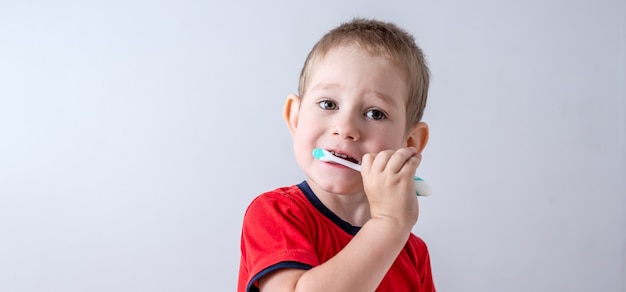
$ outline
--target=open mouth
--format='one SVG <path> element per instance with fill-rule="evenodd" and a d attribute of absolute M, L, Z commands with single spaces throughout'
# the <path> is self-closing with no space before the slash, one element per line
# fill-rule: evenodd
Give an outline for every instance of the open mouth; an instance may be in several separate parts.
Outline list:
<path fill-rule="evenodd" d="M 331 150 L 328 150 L 330 153 L 336 157 L 340 158 L 353 163 L 359 164 L 358 160 L 355 159 L 345 154 L 339 153 L 337 153 Z"/>

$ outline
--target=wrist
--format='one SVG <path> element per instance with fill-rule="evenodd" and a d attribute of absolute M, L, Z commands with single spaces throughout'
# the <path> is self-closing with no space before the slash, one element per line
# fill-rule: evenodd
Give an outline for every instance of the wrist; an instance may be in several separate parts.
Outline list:
<path fill-rule="evenodd" d="M 371 225 L 371 229 L 375 229 L 377 233 L 388 238 L 397 238 L 406 241 L 406 240 L 411 232 L 414 225 L 414 223 L 411 223 L 406 220 L 401 220 L 397 218 L 389 216 L 382 216 L 374 216 L 365 224 Z"/>

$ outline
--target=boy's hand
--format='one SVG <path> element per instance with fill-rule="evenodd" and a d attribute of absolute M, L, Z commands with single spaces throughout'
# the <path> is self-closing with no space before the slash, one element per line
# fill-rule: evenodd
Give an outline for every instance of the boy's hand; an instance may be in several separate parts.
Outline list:
<path fill-rule="evenodd" d="M 402 226 L 411 229 L 413 225 L 417 222 L 419 212 L 414 181 L 414 176 L 417 168 L 421 160 L 421 154 L 417 153 L 416 149 L 412 147 L 405 147 L 395 151 L 391 150 L 387 150 L 377 153 L 370 153 L 363 156 L 361 167 L 361 171 L 364 187 L 370 206 L 370 211 L 372 219 L 377 218 L 394 221 Z"/>

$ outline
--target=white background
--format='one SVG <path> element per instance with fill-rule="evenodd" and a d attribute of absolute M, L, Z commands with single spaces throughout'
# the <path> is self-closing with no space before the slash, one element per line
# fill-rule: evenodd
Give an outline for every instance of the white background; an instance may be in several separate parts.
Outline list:
<path fill-rule="evenodd" d="M 235 291 L 238 270 L 240 222 L 247 204 L 259 193 L 303 180 L 293 158 L 290 137 L 281 116 L 284 98 L 296 90 L 299 71 L 309 49 L 326 31 L 356 15 L 393 21 L 413 33 L 428 57 L 433 77 L 425 120 L 431 125 L 431 138 L 418 173 L 432 184 L 434 196 L 421 199 L 421 218 L 413 230 L 429 244 L 438 291 L 626 291 L 626 3 L 622 1 L 375 1 L 172 1 L 4 1 L 0 1 L 0 291 Z"/>

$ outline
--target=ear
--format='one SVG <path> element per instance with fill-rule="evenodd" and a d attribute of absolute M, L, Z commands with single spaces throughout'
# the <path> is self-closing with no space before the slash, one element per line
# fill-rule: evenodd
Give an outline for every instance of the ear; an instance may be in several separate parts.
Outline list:
<path fill-rule="evenodd" d="M 288 127 L 291 134 L 293 135 L 297 127 L 298 121 L 298 117 L 300 105 L 300 97 L 294 94 L 290 94 L 287 98 L 284 107 L 283 111 L 283 115 Z"/>
<path fill-rule="evenodd" d="M 420 154 L 425 147 L 428 141 L 429 137 L 429 129 L 427 124 L 423 122 L 419 122 L 413 126 L 408 133 L 407 140 L 407 147 L 413 147 L 417 149 Z"/>

